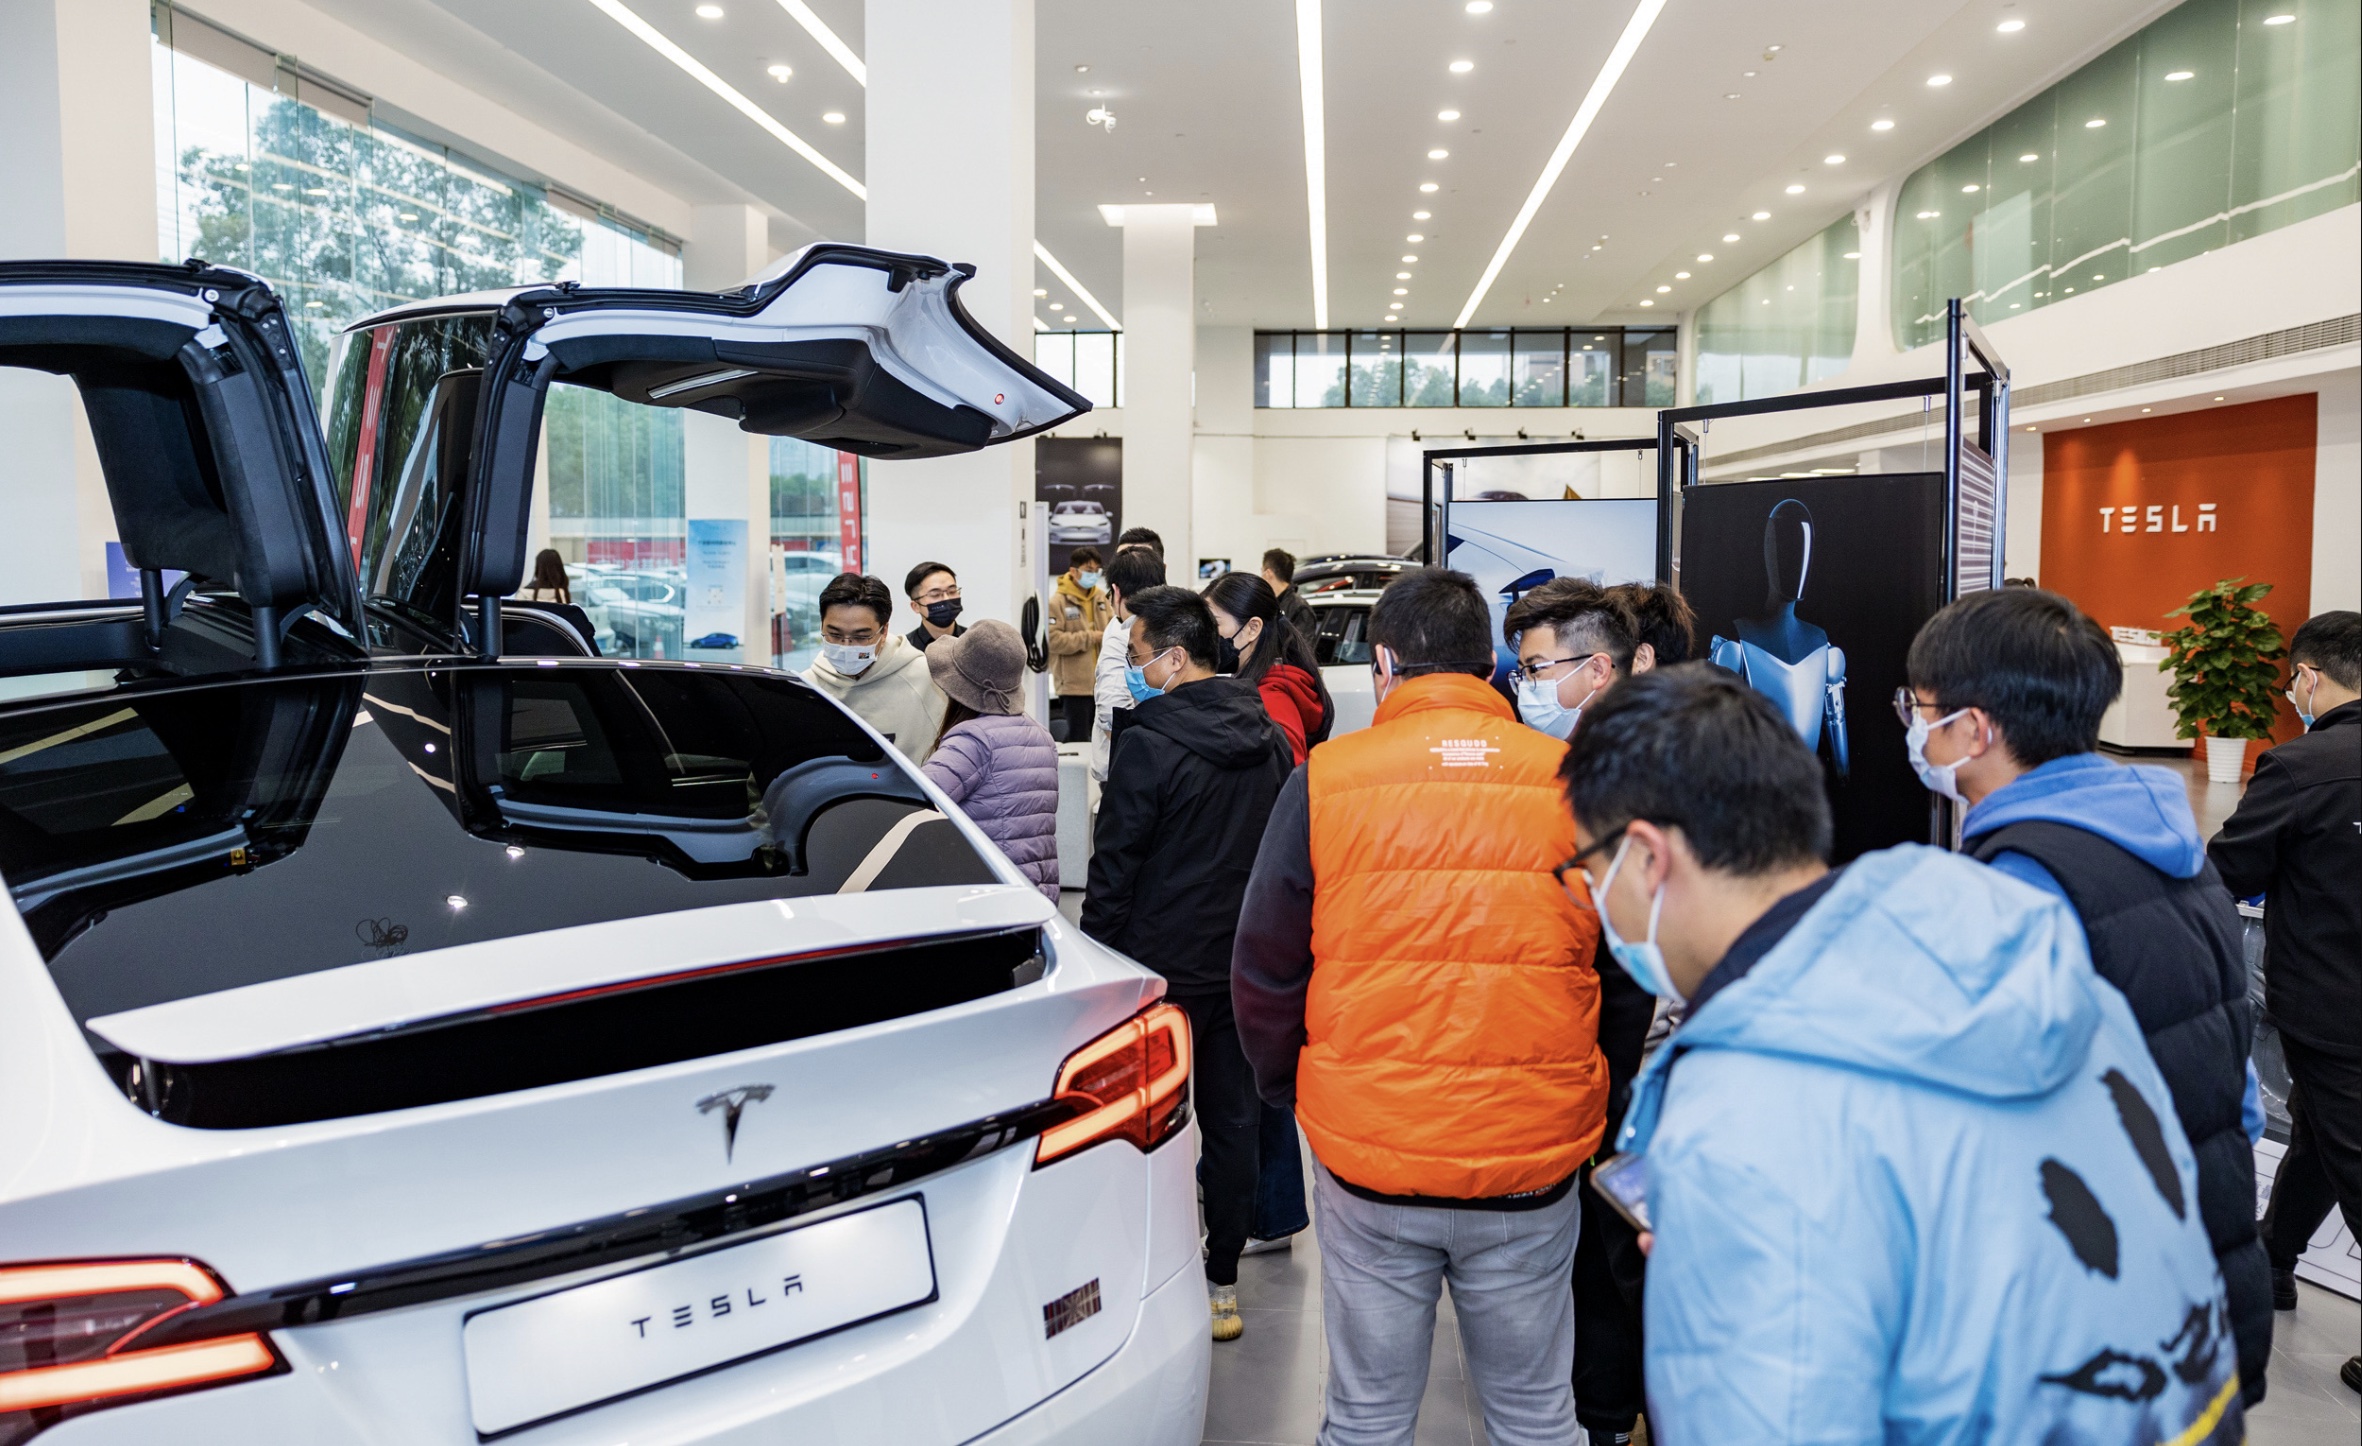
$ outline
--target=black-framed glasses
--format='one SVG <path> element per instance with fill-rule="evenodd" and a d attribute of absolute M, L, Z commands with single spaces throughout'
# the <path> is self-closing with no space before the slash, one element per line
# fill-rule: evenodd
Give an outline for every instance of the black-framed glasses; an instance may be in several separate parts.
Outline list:
<path fill-rule="evenodd" d="M 1508 676 L 1510 682 L 1515 685 L 1530 679 L 1538 679 L 1541 671 L 1569 664 L 1587 664 L 1591 659 L 1603 655 L 1595 652 L 1589 655 L 1552 659 L 1539 659 L 1529 664 L 1521 663 L 1512 669 Z"/>
<path fill-rule="evenodd" d="M 1580 872 L 1586 886 L 1585 896 L 1577 900 L 1596 909 L 1596 894 L 1600 884 L 1591 877 L 1586 860 L 1622 842 L 1628 827 L 1627 823 L 1598 838 L 1590 845 L 1581 849 L 1553 869 L 1554 876 L 1562 889 L 1575 898 L 1573 891 L 1567 886 L 1567 875 L 1571 872 Z"/>

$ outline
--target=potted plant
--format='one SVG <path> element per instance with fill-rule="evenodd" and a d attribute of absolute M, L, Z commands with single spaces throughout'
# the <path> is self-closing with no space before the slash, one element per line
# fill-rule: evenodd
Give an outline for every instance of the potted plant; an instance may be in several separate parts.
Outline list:
<path fill-rule="evenodd" d="M 2255 604 L 2271 591 L 2272 584 L 2242 585 L 2245 578 L 2233 578 L 2193 594 L 2186 604 L 2165 616 L 2187 616 L 2188 622 L 2158 639 L 2169 651 L 2159 668 L 2174 675 L 2167 695 L 2177 716 L 2179 737 L 2204 737 L 2209 783 L 2237 783 L 2248 740 L 2268 738 L 2277 712 L 2284 641 L 2271 619 Z"/>

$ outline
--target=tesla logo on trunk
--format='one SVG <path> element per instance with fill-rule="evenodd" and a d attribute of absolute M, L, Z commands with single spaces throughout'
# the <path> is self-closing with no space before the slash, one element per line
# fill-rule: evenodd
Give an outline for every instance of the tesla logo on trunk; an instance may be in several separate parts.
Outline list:
<path fill-rule="evenodd" d="M 744 1109 L 750 1104 L 766 1100 L 774 1091 L 774 1085 L 763 1083 L 722 1090 L 697 1101 L 697 1109 L 702 1114 L 709 1114 L 717 1110 L 722 1111 L 725 1134 L 725 1157 L 728 1162 L 734 1155 L 735 1139 Z"/>

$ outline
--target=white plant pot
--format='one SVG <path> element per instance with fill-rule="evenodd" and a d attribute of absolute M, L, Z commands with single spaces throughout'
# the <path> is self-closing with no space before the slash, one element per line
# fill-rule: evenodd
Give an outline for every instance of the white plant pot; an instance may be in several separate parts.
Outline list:
<path fill-rule="evenodd" d="M 2239 782 L 2246 752 L 2247 740 L 2209 736 L 2204 739 L 2209 784 L 2235 784 Z"/>

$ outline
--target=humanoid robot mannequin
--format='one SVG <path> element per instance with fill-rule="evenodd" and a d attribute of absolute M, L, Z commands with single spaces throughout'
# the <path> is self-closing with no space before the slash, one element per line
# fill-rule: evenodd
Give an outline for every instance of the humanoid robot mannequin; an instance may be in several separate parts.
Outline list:
<path fill-rule="evenodd" d="M 1844 691 L 1846 658 L 1821 627 L 1797 618 L 1796 607 L 1805 586 L 1811 558 L 1814 521 L 1803 502 L 1789 498 L 1773 506 L 1764 524 L 1763 557 L 1767 583 L 1766 616 L 1734 620 L 1735 639 L 1713 636 L 1709 656 L 1713 663 L 1736 673 L 1781 708 L 1807 746 L 1819 752 L 1825 733 L 1830 760 L 1840 781 L 1849 772 L 1849 744 Z"/>

